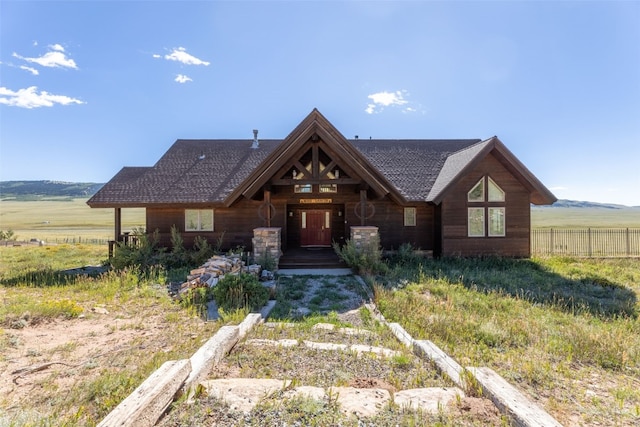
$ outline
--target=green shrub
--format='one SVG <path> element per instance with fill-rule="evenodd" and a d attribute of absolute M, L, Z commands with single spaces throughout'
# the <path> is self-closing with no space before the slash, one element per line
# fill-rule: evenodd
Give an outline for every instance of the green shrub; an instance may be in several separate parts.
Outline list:
<path fill-rule="evenodd" d="M 207 308 L 207 303 L 213 299 L 214 299 L 213 292 L 214 288 L 202 287 L 191 289 L 182 295 L 181 296 L 180 303 L 182 307 L 193 310 L 194 313 L 201 317 L 206 318 Z"/>
<path fill-rule="evenodd" d="M 170 230 L 172 250 L 173 253 L 176 254 L 184 253 L 185 251 L 184 244 L 184 240 L 181 234 L 176 226 L 172 225 Z"/>
<path fill-rule="evenodd" d="M 159 231 L 157 230 L 153 233 L 147 235 L 143 229 L 135 229 L 132 235 L 137 239 L 137 244 L 135 245 L 118 242 L 114 250 L 114 256 L 108 261 L 115 270 L 122 270 L 128 267 L 138 267 L 142 270 L 147 270 L 161 263 L 161 255 L 164 248 L 158 248 L 159 238 Z"/>
<path fill-rule="evenodd" d="M 224 241 L 225 231 L 222 231 L 218 237 L 216 241 L 215 247 L 213 249 L 214 253 L 217 254 L 222 254 L 222 250 L 224 243 Z"/>
<path fill-rule="evenodd" d="M 130 243 L 118 242 L 115 248 L 113 256 L 109 261 L 110 266 L 117 270 L 121 270 L 131 267 L 136 267 L 143 273 L 147 272 L 156 267 L 162 267 L 169 270 L 180 269 L 186 267 L 192 268 L 193 265 L 202 265 L 214 252 L 204 237 L 195 238 L 194 250 L 187 250 L 184 246 L 184 241 L 176 226 L 171 226 L 171 250 L 158 246 L 160 239 L 158 230 L 148 235 L 142 230 L 134 230 L 133 236 L 137 239 L 135 244 Z"/>
<path fill-rule="evenodd" d="M 391 258 L 392 263 L 396 266 L 410 266 L 414 267 L 420 264 L 420 263 L 424 258 L 418 254 L 412 244 L 408 243 L 402 244 Z"/>
<path fill-rule="evenodd" d="M 192 258 L 192 265 L 202 265 L 210 258 L 214 255 L 214 251 L 212 247 L 208 243 L 207 239 L 201 236 L 197 236 L 194 241 L 194 251 L 191 256 Z"/>
<path fill-rule="evenodd" d="M 388 265 L 382 259 L 382 254 L 378 236 L 371 241 L 371 244 L 363 247 L 357 247 L 355 243 L 351 240 L 346 240 L 345 244 L 341 247 L 337 242 L 333 242 L 333 247 L 338 256 L 342 260 L 351 268 L 359 274 L 366 275 L 385 274 L 388 270 Z"/>
<path fill-rule="evenodd" d="M 243 308 L 249 308 L 253 310 L 257 310 L 264 306 L 268 300 L 269 292 L 267 288 L 260 284 L 257 278 L 253 275 L 245 273 L 237 275 L 226 274 L 218 283 L 215 287 L 213 293 L 218 306 L 227 311 Z"/>
<path fill-rule="evenodd" d="M 271 254 L 269 250 L 266 250 L 254 261 L 262 267 L 262 269 L 270 271 L 274 271 L 277 266 L 276 260 Z"/>
<path fill-rule="evenodd" d="M 163 256 L 161 258 L 162 264 L 169 268 L 175 268 L 190 264 L 190 255 L 184 247 L 184 239 L 176 226 L 172 224 L 170 231 L 171 250 Z"/>
<path fill-rule="evenodd" d="M 13 230 L 9 229 L 6 231 L 0 230 L 0 240 L 4 241 L 6 240 L 7 241 L 16 240 L 16 237 Z"/>

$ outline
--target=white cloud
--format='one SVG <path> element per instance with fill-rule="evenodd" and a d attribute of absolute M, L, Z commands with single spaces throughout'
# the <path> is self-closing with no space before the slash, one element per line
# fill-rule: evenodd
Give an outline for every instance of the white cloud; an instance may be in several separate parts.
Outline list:
<path fill-rule="evenodd" d="M 164 56 L 165 59 L 180 62 L 186 65 L 203 65 L 208 66 L 211 62 L 204 61 L 191 55 L 187 53 L 185 48 L 181 47 L 172 49 L 174 50 L 169 54 Z"/>
<path fill-rule="evenodd" d="M 34 63 L 44 67 L 49 67 L 53 68 L 57 67 L 77 69 L 78 68 L 74 60 L 66 56 L 64 48 L 60 44 L 50 45 L 50 51 L 39 57 L 24 57 L 14 52 L 12 56 L 30 63 Z"/>
<path fill-rule="evenodd" d="M 162 56 L 158 54 L 153 54 L 152 56 L 157 59 L 162 58 Z"/>
<path fill-rule="evenodd" d="M 390 92 L 384 91 L 375 93 L 367 96 L 371 101 L 365 110 L 366 114 L 372 114 L 381 112 L 387 107 L 402 107 L 410 103 L 404 97 L 409 93 L 405 90 L 398 90 L 400 91 Z M 407 107 L 403 108 L 403 112 L 415 112 L 418 110 L 408 105 Z"/>
<path fill-rule="evenodd" d="M 34 75 L 39 75 L 39 71 L 37 69 L 30 67 L 22 65 L 22 66 L 18 67 L 21 69 L 29 72 L 33 74 Z"/>
<path fill-rule="evenodd" d="M 83 101 L 62 95 L 57 95 L 51 94 L 45 91 L 38 92 L 37 87 L 33 86 L 28 88 L 14 91 L 4 87 L 0 87 L 0 104 L 30 109 L 41 107 L 51 107 L 57 104 L 63 105 L 78 104 L 86 104 Z"/>
<path fill-rule="evenodd" d="M 408 101 L 404 100 L 403 95 L 407 91 L 403 91 L 389 92 L 383 91 L 368 96 L 374 103 L 385 106 L 394 105 L 405 105 Z"/>
<path fill-rule="evenodd" d="M 176 82 L 181 83 L 185 83 L 193 80 L 187 76 L 182 74 L 178 74 L 175 79 Z"/>

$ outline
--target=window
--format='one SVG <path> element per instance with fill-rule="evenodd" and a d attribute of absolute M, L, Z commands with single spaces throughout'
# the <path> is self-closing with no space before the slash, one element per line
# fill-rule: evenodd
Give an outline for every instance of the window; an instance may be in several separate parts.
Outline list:
<path fill-rule="evenodd" d="M 312 185 L 310 184 L 302 184 L 300 185 L 295 185 L 294 188 L 294 192 L 297 193 L 311 193 L 312 191 Z"/>
<path fill-rule="evenodd" d="M 416 226 L 416 208 L 414 207 L 405 207 L 404 210 L 404 226 Z"/>
<path fill-rule="evenodd" d="M 185 209 L 185 231 L 214 231 L 214 211 L 211 209 Z"/>
<path fill-rule="evenodd" d="M 468 233 L 469 237 L 484 237 L 485 233 L 484 220 L 484 208 L 477 208 L 468 208 Z"/>
<path fill-rule="evenodd" d="M 484 176 L 468 193 L 468 201 L 471 202 L 483 202 L 484 200 Z"/>
<path fill-rule="evenodd" d="M 489 227 L 488 232 L 489 236 L 505 236 L 505 207 L 488 207 L 488 213 Z"/>
<path fill-rule="evenodd" d="M 487 235 L 490 237 L 504 237 L 506 234 L 506 208 L 503 206 L 505 201 L 505 193 L 490 177 L 486 176 L 480 179 L 471 189 L 467 194 L 467 201 L 471 204 L 468 207 L 468 237 L 483 237 Z M 487 190 L 485 196 L 485 187 Z"/>
<path fill-rule="evenodd" d="M 488 202 L 505 202 L 505 194 L 503 190 L 488 176 Z"/>
<path fill-rule="evenodd" d="M 319 192 L 322 193 L 337 193 L 337 184 L 320 184 L 319 188 Z"/>

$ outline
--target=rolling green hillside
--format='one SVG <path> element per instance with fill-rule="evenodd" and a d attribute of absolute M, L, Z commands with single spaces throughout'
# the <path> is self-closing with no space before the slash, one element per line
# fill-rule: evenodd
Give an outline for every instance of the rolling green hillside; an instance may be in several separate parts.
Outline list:
<path fill-rule="evenodd" d="M 41 200 L 65 198 L 74 198 L 89 197 L 99 190 L 105 184 L 99 183 L 87 183 L 42 180 L 38 181 L 0 181 L 0 199 L 27 200 Z"/>

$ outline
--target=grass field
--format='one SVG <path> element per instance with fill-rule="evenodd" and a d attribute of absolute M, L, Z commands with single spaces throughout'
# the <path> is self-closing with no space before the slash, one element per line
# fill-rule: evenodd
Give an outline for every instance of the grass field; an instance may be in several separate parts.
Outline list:
<path fill-rule="evenodd" d="M 608 208 L 563 208 L 533 207 L 531 211 L 532 228 L 640 228 L 640 208 L 606 209 Z"/>
<path fill-rule="evenodd" d="M 50 242 L 78 241 L 78 238 L 85 239 L 92 239 L 109 240 L 114 238 L 114 209 L 92 209 L 86 203 L 87 199 L 62 199 L 60 200 L 34 201 L 26 201 L 4 200 L 0 201 L 0 230 L 13 230 L 18 241 L 27 241 L 34 239 Z M 145 226 L 145 209 L 122 209 L 122 231 L 127 231 L 133 228 Z"/>
<path fill-rule="evenodd" d="M 378 305 L 387 320 L 401 323 L 414 338 L 431 340 L 463 366 L 486 366 L 493 369 L 543 407 L 564 426 L 640 426 L 640 266 L 637 259 L 575 259 L 567 257 L 522 260 L 490 259 L 479 260 L 451 259 L 415 261 L 398 265 L 390 274 L 377 280 L 376 296 Z"/>
<path fill-rule="evenodd" d="M 640 267 L 637 259 L 580 259 L 556 257 L 525 260 L 426 260 L 399 265 L 376 282 L 376 299 L 386 319 L 400 323 L 417 339 L 431 339 L 464 366 L 489 366 L 517 386 L 565 425 L 640 426 Z M 99 279 L 68 280 L 56 273 L 61 269 L 98 264 L 107 257 L 100 245 L 58 245 L 38 247 L 0 247 L 0 322 L 4 327 L 0 334 L 0 355 L 20 348 L 11 326 L 28 312 L 29 319 L 74 321 L 81 307 L 90 317 L 93 306 L 105 304 L 113 314 L 111 334 L 139 331 L 141 344 L 106 355 L 99 354 L 75 375 L 85 375 L 87 380 L 62 399 L 53 382 L 42 382 L 42 388 L 54 396 L 37 404 L 49 411 L 40 426 L 63 418 L 70 425 L 92 425 L 163 361 L 191 354 L 204 337 L 211 333 L 183 320 L 193 315 L 170 302 L 160 285 L 167 278 L 162 274 L 142 282 L 133 272 L 112 273 Z M 0 202 L 0 230 L 13 230 L 18 240 L 41 239 L 49 241 L 75 237 L 112 239 L 113 209 L 89 209 L 84 198 L 67 201 Z M 637 210 L 535 208 L 532 214 L 534 227 L 640 227 Z M 123 230 L 144 225 L 143 210 L 124 209 Z M 33 349 L 26 350 L 34 365 L 49 355 Z M 156 330 L 147 318 L 158 315 L 163 327 Z M 65 347 L 52 350 L 56 356 L 70 350 Z M 162 334 L 169 326 L 175 333 Z"/>

